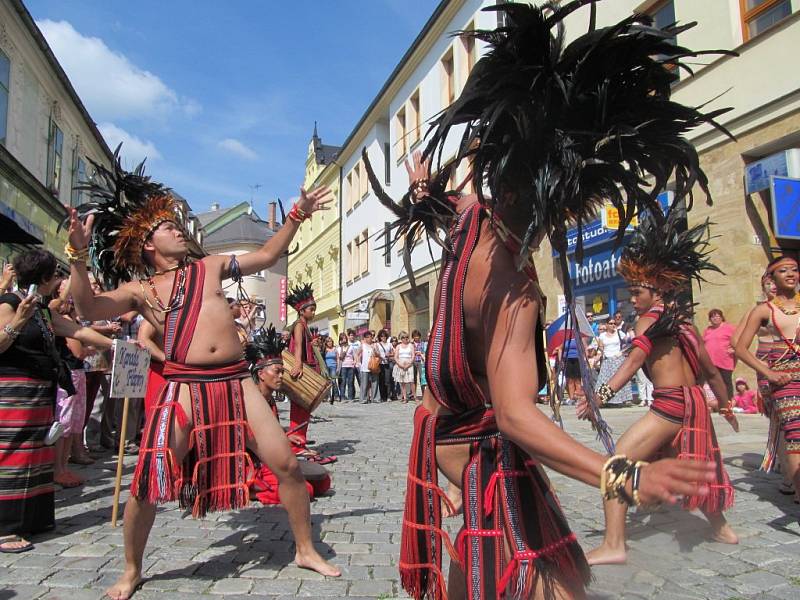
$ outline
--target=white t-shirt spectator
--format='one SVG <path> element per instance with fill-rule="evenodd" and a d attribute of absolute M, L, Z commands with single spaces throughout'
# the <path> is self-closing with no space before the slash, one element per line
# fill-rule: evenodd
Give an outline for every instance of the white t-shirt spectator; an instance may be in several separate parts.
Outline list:
<path fill-rule="evenodd" d="M 361 357 L 360 372 L 368 372 L 369 370 L 368 366 L 374 350 L 374 345 L 363 343 L 360 349 L 361 353 Z"/>
<path fill-rule="evenodd" d="M 613 333 L 601 333 L 598 337 L 603 345 L 603 355 L 607 358 L 614 358 L 620 356 L 622 353 L 621 343 L 622 345 L 622 335 L 617 330 Z"/>

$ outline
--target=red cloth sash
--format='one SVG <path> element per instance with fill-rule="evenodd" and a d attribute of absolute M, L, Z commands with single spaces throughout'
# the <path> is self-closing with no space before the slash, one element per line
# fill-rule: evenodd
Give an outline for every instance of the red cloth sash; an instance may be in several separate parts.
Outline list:
<path fill-rule="evenodd" d="M 715 462 L 715 482 L 709 483 L 710 493 L 706 496 L 689 496 L 684 499 L 683 506 L 690 511 L 699 508 L 713 514 L 726 510 L 732 506 L 734 501 L 734 491 L 725 468 L 708 407 L 702 387 L 698 386 L 664 387 L 654 389 L 651 410 L 663 418 L 683 425 L 671 445 L 678 450 L 678 459 Z"/>

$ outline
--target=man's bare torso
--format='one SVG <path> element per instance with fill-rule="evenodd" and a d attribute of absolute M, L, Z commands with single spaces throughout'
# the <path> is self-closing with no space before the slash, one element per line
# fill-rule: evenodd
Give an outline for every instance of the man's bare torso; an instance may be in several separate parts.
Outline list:
<path fill-rule="evenodd" d="M 233 362 L 242 358 L 242 346 L 237 335 L 234 321 L 222 287 L 223 268 L 227 257 L 212 256 L 203 259 L 205 266 L 205 277 L 202 292 L 202 300 L 194 337 L 191 342 L 186 360 L 187 364 L 196 365 L 219 365 Z M 158 339 L 163 340 L 165 314 L 158 309 L 158 305 L 147 281 L 143 280 L 141 286 L 138 281 L 125 284 L 134 295 L 138 310 L 156 329 Z M 161 301 L 166 307 L 169 303 L 177 271 L 173 271 L 153 278 L 155 289 Z"/>

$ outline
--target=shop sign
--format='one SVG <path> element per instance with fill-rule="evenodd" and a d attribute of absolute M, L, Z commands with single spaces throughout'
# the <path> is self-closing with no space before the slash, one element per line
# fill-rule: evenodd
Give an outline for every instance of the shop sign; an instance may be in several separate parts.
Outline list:
<path fill-rule="evenodd" d="M 592 221 L 584 225 L 582 235 L 584 249 L 591 248 L 614 239 L 619 221 L 618 211 L 608 202 L 601 211 L 601 218 Z M 567 253 L 571 254 L 575 252 L 577 246 L 578 236 L 577 228 L 570 228 L 567 232 Z M 673 200 L 673 192 L 665 191 L 658 195 L 657 199 L 663 210 L 667 209 Z M 639 224 L 635 216 L 628 230 Z M 557 256 L 558 252 L 553 249 L 553 256 Z"/>
<path fill-rule="evenodd" d="M 364 321 L 369 320 L 369 312 L 356 311 L 346 312 L 346 319 L 352 321 Z"/>
<path fill-rule="evenodd" d="M 584 257 L 583 263 L 576 263 L 574 260 L 570 261 L 570 272 L 572 280 L 576 290 L 592 286 L 603 283 L 609 283 L 613 280 L 618 277 L 616 268 L 623 248 L 610 249 Z"/>
<path fill-rule="evenodd" d="M 770 177 L 787 177 L 800 178 L 800 149 L 794 148 L 779 152 L 748 164 L 745 168 L 745 192 L 749 194 L 770 189 Z"/>
<path fill-rule="evenodd" d="M 16 223 L 22 230 L 40 240 L 44 240 L 44 234 L 41 228 L 18 212 L 9 206 L 2 202 L 0 202 L 0 214 L 4 215 Z"/>
<path fill-rule="evenodd" d="M 771 177 L 771 198 L 775 238 L 800 240 L 800 179 L 784 177 Z"/>
<path fill-rule="evenodd" d="M 287 277 L 283 277 L 280 279 L 279 296 L 279 320 L 285 322 L 287 318 L 287 309 L 286 302 L 288 282 Z"/>

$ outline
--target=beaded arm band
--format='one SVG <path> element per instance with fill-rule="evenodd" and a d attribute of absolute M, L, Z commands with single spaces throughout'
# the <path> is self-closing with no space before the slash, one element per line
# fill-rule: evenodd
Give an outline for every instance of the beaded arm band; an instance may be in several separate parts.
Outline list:
<path fill-rule="evenodd" d="M 409 190 L 411 194 L 412 203 L 416 203 L 422 197 L 428 194 L 428 186 L 429 184 L 427 179 L 418 179 L 413 181 L 409 187 Z"/>
<path fill-rule="evenodd" d="M 595 392 L 596 396 L 599 398 L 602 405 L 606 404 L 615 394 L 616 392 L 605 383 L 599 385 Z"/>

